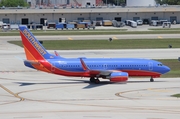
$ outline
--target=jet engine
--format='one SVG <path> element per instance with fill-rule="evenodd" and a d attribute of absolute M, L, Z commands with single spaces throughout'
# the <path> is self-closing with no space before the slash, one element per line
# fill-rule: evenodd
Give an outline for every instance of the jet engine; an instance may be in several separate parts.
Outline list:
<path fill-rule="evenodd" d="M 114 72 L 110 74 L 110 81 L 115 82 L 123 82 L 128 80 L 128 73 L 124 72 Z"/>

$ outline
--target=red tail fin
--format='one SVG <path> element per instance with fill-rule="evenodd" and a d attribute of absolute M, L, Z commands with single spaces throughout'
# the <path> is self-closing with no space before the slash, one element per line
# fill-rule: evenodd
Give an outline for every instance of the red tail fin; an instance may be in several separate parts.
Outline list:
<path fill-rule="evenodd" d="M 29 30 L 26 26 L 22 25 L 20 27 L 19 25 L 20 33 L 21 37 L 24 48 L 26 55 L 27 60 L 41 60 L 53 58 L 53 55 L 49 54 L 46 50 L 34 36 Z"/>

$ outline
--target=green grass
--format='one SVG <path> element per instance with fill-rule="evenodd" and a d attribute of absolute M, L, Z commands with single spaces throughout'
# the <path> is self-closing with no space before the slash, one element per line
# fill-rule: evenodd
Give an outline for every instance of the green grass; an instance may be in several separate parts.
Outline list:
<path fill-rule="evenodd" d="M 180 98 L 180 94 L 175 94 L 170 96 L 175 97 Z"/>
<path fill-rule="evenodd" d="M 150 49 L 157 48 L 168 48 L 168 47 L 170 43 L 173 47 L 174 48 L 180 48 L 180 39 L 132 39 L 124 40 L 114 40 L 111 42 L 107 40 L 51 40 L 43 41 L 43 44 L 46 49 L 51 50 L 73 50 L 90 49 L 147 49 L 152 48 Z M 21 41 L 8 41 L 11 43 L 22 46 L 22 45 Z"/>
<path fill-rule="evenodd" d="M 127 31 L 127 29 L 111 29 L 111 30 L 109 29 L 101 30 L 97 29 L 99 30 L 50 30 L 46 31 L 42 30 L 33 30 L 32 33 L 37 36 L 41 36 L 54 35 L 117 35 L 134 34 L 179 34 L 180 32 L 180 30 L 160 30 L 144 31 Z M 1 36 L 19 36 L 19 31 L 14 31 L 2 32 L 1 30 L 0 35 Z"/>
<path fill-rule="evenodd" d="M 161 77 L 165 78 L 170 77 L 180 77 L 180 67 L 179 69 L 180 65 L 180 61 L 179 63 L 178 59 L 163 59 L 161 60 L 157 60 L 159 61 L 163 63 L 163 64 L 168 66 L 169 68 L 170 66 L 171 71 L 168 73 L 161 76 Z"/>
<path fill-rule="evenodd" d="M 147 30 L 153 30 L 157 31 L 161 30 L 168 31 L 166 30 L 171 31 L 180 31 L 180 28 L 150 28 Z"/>

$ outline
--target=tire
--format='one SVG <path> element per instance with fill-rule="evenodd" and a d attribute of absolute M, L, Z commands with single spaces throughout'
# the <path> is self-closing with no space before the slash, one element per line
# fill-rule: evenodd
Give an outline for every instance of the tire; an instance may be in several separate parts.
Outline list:
<path fill-rule="evenodd" d="M 95 79 L 94 83 L 97 84 L 101 83 L 100 82 L 99 79 Z"/>

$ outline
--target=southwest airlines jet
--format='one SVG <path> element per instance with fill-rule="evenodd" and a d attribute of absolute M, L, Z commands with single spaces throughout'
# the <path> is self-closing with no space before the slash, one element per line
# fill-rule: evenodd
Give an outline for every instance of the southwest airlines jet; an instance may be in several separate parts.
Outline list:
<path fill-rule="evenodd" d="M 137 77 L 144 76 L 151 77 L 149 81 L 153 82 L 155 77 L 160 77 L 161 74 L 164 74 L 170 71 L 170 68 L 157 61 L 147 59 L 127 58 L 64 58 L 60 56 L 55 51 L 55 55 L 48 53 L 44 47 L 41 44 L 34 36 L 26 26 L 21 25 L 19 26 L 20 32 L 20 33 L 26 56 L 26 60 L 24 60 L 24 62 L 25 66 L 38 70 L 54 74 L 67 76 L 78 77 L 88 77 L 90 78 L 90 82 L 96 83 L 96 84 L 100 83 L 99 78 L 106 79 L 108 79 L 113 82 L 122 82 L 127 81 L 129 76 L 139 76 Z"/>

